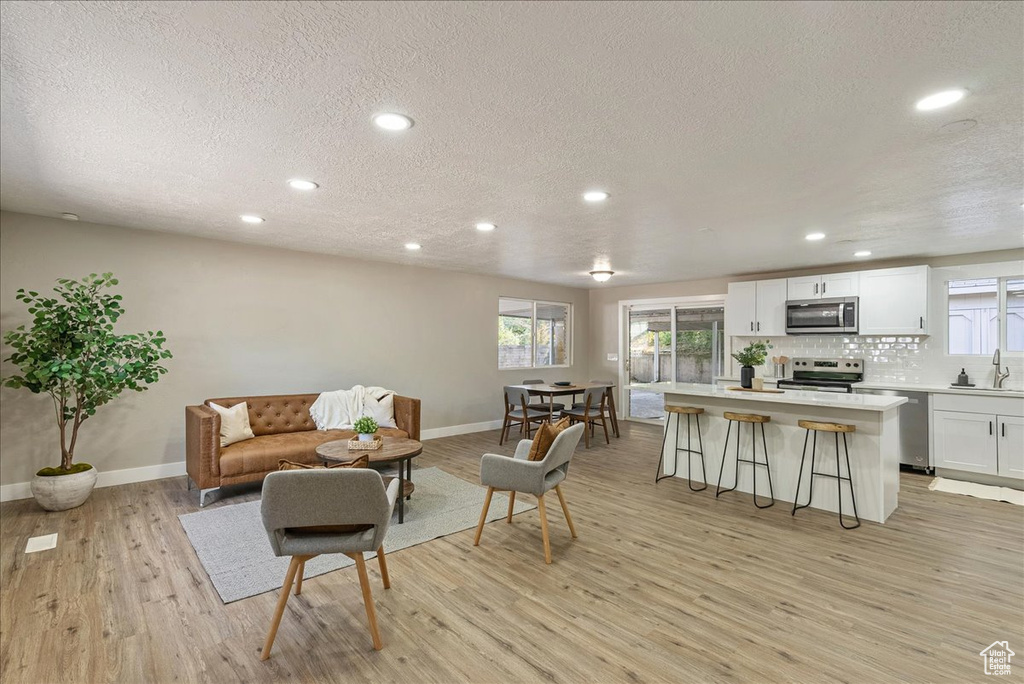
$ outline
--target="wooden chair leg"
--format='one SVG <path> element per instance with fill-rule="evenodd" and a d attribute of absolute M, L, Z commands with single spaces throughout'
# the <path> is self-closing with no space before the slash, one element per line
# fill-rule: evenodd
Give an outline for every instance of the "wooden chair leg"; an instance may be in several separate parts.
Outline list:
<path fill-rule="evenodd" d="M 494 490 L 494 487 L 488 487 L 485 498 L 485 500 L 477 528 L 474 541 L 474 546 L 478 546 L 481 538 L 482 532 L 484 526 Z"/>
<path fill-rule="evenodd" d="M 296 575 L 296 582 L 295 595 L 300 595 L 301 591 L 304 574 L 304 570 L 305 560 L 299 561 L 299 566 Z"/>
<path fill-rule="evenodd" d="M 384 588 L 389 590 L 390 586 L 390 581 L 387 566 L 385 554 L 383 546 L 380 546 L 377 552 L 377 556 L 378 560 Z"/>
<path fill-rule="evenodd" d="M 545 502 L 543 493 L 538 496 L 538 508 L 540 517 L 545 557 L 545 562 L 550 565 L 552 561 L 551 555 L 549 536 Z"/>
<path fill-rule="evenodd" d="M 603 413 L 601 417 L 601 422 L 604 432 L 606 440 L 606 444 L 610 444 L 609 433 L 607 425 L 606 420 Z"/>
<path fill-rule="evenodd" d="M 587 423 L 585 421 L 584 426 L 584 433 L 585 448 L 589 449 L 590 443 L 590 436 Z"/>
<path fill-rule="evenodd" d="M 261 653 L 261 660 L 265 660 L 269 659 L 271 650 L 291 591 L 291 587 L 300 564 L 299 558 L 293 556 L 291 559 L 271 625 L 270 629 Z"/>
<path fill-rule="evenodd" d="M 364 558 L 362 552 L 350 555 L 355 561 L 358 573 L 370 630 L 375 650 L 381 650 L 383 645 L 379 634 L 373 600 Z"/>
<path fill-rule="evenodd" d="M 510 492 L 508 509 L 506 522 L 511 525 L 514 508 L 516 494 L 515 490 Z"/>
<path fill-rule="evenodd" d="M 501 432 L 499 438 L 499 446 L 503 444 L 504 441 L 511 426 L 511 423 L 507 412 L 504 418 Z"/>
<path fill-rule="evenodd" d="M 566 520 L 571 533 L 573 539 L 579 538 L 578 537 L 562 491 L 560 485 L 556 485 L 555 490 L 558 496 L 564 516 Z"/>

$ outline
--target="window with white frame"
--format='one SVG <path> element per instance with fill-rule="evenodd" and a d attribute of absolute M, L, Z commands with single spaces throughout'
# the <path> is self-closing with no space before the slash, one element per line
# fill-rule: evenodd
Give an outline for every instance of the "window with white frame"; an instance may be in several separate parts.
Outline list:
<path fill-rule="evenodd" d="M 1007 351 L 1024 351 L 1024 277 L 1006 277 L 948 281 L 948 353 L 952 355 L 990 355 L 998 348 Z"/>
<path fill-rule="evenodd" d="M 499 298 L 498 325 L 498 368 L 504 369 L 570 366 L 571 304 L 564 303 L 504 298 Z"/>

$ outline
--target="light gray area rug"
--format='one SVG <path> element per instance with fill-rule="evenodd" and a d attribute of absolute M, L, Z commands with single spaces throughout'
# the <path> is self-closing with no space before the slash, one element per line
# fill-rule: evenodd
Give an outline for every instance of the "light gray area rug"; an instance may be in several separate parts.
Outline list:
<path fill-rule="evenodd" d="M 202 564 L 223 602 L 228 603 L 280 588 L 291 559 L 275 557 L 262 524 L 259 500 L 181 515 L 179 519 Z M 486 491 L 484 487 L 466 482 L 437 468 L 428 468 L 412 472 L 416 488 L 410 500 L 405 502 L 405 523 L 398 524 L 397 506 L 384 543 L 385 552 L 390 553 L 474 527 L 478 522 Z M 306 579 L 355 564 L 348 556 L 337 554 L 316 557 L 305 564 Z M 507 515 L 508 495 L 495 492 L 487 519 L 492 521 Z M 536 504 L 517 499 L 514 510 L 516 514 L 536 508 Z M 367 553 L 368 560 L 376 555 Z"/>

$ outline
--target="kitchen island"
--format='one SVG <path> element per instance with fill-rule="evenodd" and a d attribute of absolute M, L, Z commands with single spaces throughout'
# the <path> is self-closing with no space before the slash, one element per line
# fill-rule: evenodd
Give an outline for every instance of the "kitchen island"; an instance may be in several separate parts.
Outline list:
<path fill-rule="evenodd" d="M 664 394 L 666 405 L 693 406 L 706 409 L 701 418 L 706 478 L 710 493 L 714 490 L 722 463 L 727 427 L 723 412 L 752 413 L 771 416 L 771 422 L 764 425 L 775 500 L 792 504 L 796 491 L 805 431 L 796 424 L 799 419 L 855 425 L 857 431 L 847 436 L 857 507 L 860 519 L 883 523 L 897 506 L 899 486 L 899 406 L 908 400 L 898 397 L 792 390 L 776 394 L 733 390 L 723 386 L 687 383 L 640 383 L 629 385 L 627 389 Z M 741 458 L 751 458 L 751 425 L 738 424 L 733 426 L 722 482 L 724 488 L 732 485 L 735 465 L 735 438 L 739 426 Z M 687 453 L 675 453 L 675 420 L 674 416 L 666 426 L 669 431 L 665 446 L 664 468 L 666 473 L 687 478 Z M 812 508 L 838 512 L 838 493 L 835 479 L 815 477 Z M 835 441 L 831 434 L 819 433 L 815 471 L 832 474 L 836 472 Z M 752 491 L 754 465 L 741 464 L 736 491 L 721 495 L 731 497 L 749 495 Z M 801 503 L 806 502 L 810 464 L 810 441 L 801 486 Z M 703 482 L 698 456 L 693 456 L 690 477 L 695 483 Z M 758 496 L 768 491 L 764 468 L 758 467 Z M 843 514 L 852 512 L 848 486 L 843 484 Z M 680 432 L 680 447 L 686 447 L 685 417 Z M 763 461 L 761 435 L 757 429 L 758 460 Z"/>

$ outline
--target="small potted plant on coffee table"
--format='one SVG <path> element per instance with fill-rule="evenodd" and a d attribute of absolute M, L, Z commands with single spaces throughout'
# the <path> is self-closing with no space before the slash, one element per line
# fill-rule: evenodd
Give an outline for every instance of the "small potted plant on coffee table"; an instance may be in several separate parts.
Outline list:
<path fill-rule="evenodd" d="M 741 387 L 748 389 L 752 388 L 752 382 L 755 372 L 754 366 L 762 365 L 765 361 L 768 349 L 773 348 L 768 340 L 752 342 L 740 351 L 731 354 L 741 365 Z"/>
<path fill-rule="evenodd" d="M 368 416 L 363 416 L 355 421 L 353 426 L 358 434 L 358 441 L 373 441 L 375 434 L 379 427 L 377 422 L 372 418 Z"/>

